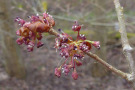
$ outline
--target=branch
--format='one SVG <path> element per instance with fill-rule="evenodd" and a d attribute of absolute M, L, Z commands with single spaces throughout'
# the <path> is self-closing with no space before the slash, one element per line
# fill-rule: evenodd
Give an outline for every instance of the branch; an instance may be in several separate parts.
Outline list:
<path fill-rule="evenodd" d="M 90 52 L 85 52 L 85 54 L 86 54 L 98 62 L 105 66 L 105 67 L 113 72 L 123 78 L 129 81 L 129 78 L 131 75 L 122 71 L 117 69 L 103 60 L 95 54 L 94 54 Z M 57 33 L 56 30 L 55 31 L 52 27 L 49 31 L 49 33 L 56 36 L 57 38 L 59 35 L 58 31 Z"/>
<path fill-rule="evenodd" d="M 85 52 L 85 54 L 86 54 L 103 65 L 108 69 L 115 73 L 116 74 L 120 76 L 128 81 L 129 81 L 133 82 L 135 78 L 134 63 L 131 53 L 132 49 L 133 50 L 131 46 L 129 44 L 126 31 L 126 27 L 123 13 L 123 7 L 120 6 L 119 0 L 114 0 L 115 7 L 117 12 L 117 16 L 119 21 L 119 25 L 120 27 L 119 31 L 121 35 L 121 39 L 123 48 L 123 51 L 127 61 L 128 61 L 129 65 L 129 69 L 130 73 L 126 73 L 122 71 L 117 69 L 100 58 L 96 55 L 90 52 Z M 57 36 L 59 35 L 55 30 L 51 29 L 50 29 L 49 33 L 54 35 Z M 135 86 L 134 82 L 133 85 L 134 86 Z"/>
<path fill-rule="evenodd" d="M 132 76 L 128 79 L 133 81 L 135 78 L 135 74 L 134 67 L 135 69 L 133 58 L 131 52 L 133 50 L 131 46 L 130 47 L 129 42 L 127 36 L 126 28 L 124 16 L 123 11 L 123 6 L 122 8 L 119 2 L 119 0 L 114 0 L 114 2 L 116 10 L 119 23 L 120 28 L 119 31 L 121 35 L 121 39 L 123 48 L 123 51 L 127 61 L 128 61 L 129 66 L 129 70 L 131 75 Z"/>

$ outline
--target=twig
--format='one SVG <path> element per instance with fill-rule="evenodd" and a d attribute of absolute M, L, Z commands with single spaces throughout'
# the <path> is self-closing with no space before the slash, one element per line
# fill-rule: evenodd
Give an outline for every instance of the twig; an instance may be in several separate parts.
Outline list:
<path fill-rule="evenodd" d="M 124 16 L 123 11 L 123 6 L 122 8 L 119 2 L 119 0 L 114 0 L 114 4 L 116 9 L 118 19 L 120 28 L 119 31 L 121 35 L 121 39 L 123 48 L 123 51 L 127 61 L 128 61 L 129 66 L 129 70 L 131 75 L 129 79 L 129 81 L 132 80 L 132 82 L 135 78 L 135 73 L 134 69 L 135 69 L 133 58 L 131 52 L 133 50 L 131 46 L 129 44 L 127 36 L 126 28 Z"/>
<path fill-rule="evenodd" d="M 123 72 L 122 71 L 117 69 L 103 60 L 97 56 L 97 55 L 90 52 L 86 52 L 84 53 L 91 57 L 95 60 L 97 61 L 106 67 L 113 72 L 117 74 L 123 78 L 128 79 L 128 74 Z"/>
<path fill-rule="evenodd" d="M 129 80 L 131 75 L 122 71 L 117 69 L 103 60 L 95 54 L 94 54 L 90 52 L 85 52 L 85 54 L 87 54 L 89 56 L 103 65 L 108 69 L 110 70 L 121 77 L 129 81 L 131 80 Z M 58 31 L 57 33 L 56 30 L 55 31 L 52 27 L 49 31 L 49 33 L 56 36 L 57 38 L 59 35 Z"/>

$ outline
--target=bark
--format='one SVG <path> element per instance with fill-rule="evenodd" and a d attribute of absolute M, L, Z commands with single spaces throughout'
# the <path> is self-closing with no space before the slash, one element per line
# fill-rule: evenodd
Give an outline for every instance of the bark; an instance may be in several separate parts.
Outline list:
<path fill-rule="evenodd" d="M 0 0 L 0 23 L 1 21 L 0 28 L 1 32 L 2 30 L 1 34 L 1 38 L 2 42 L 1 41 L 2 47 L 3 55 L 2 55 L 4 59 L 5 65 L 6 70 L 9 75 L 15 77 L 20 78 L 24 78 L 26 74 L 25 70 L 24 65 L 22 62 L 21 55 L 20 57 L 20 52 L 15 41 L 15 37 L 14 39 L 15 34 L 13 26 L 13 21 L 15 20 L 11 20 L 14 18 L 11 18 L 12 12 L 10 9 L 11 8 L 11 4 L 9 3 L 12 3 L 8 0 Z M 3 32 L 5 33 L 2 33 Z"/>

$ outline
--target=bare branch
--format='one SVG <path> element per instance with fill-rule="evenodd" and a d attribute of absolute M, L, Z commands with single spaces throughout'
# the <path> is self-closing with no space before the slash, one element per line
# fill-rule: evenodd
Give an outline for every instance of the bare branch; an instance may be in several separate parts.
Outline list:
<path fill-rule="evenodd" d="M 113 72 L 117 74 L 122 77 L 122 78 L 127 79 L 129 74 L 125 73 L 120 70 L 117 69 L 103 60 L 97 56 L 97 55 L 90 52 L 86 52 L 84 53 L 91 57 L 95 60 L 97 61 L 106 67 Z"/>
<path fill-rule="evenodd" d="M 114 2 L 116 10 L 119 23 L 120 28 L 119 31 L 121 35 L 121 39 L 123 48 L 123 51 L 127 61 L 128 61 L 129 65 L 129 69 L 132 76 L 130 77 L 133 77 L 129 79 L 135 79 L 135 77 L 134 74 L 135 76 L 134 66 L 135 68 L 133 58 L 131 52 L 133 50 L 131 46 L 130 47 L 129 42 L 127 36 L 126 28 L 124 16 L 123 11 L 123 6 L 122 8 L 119 2 L 119 0 L 114 0 Z"/>

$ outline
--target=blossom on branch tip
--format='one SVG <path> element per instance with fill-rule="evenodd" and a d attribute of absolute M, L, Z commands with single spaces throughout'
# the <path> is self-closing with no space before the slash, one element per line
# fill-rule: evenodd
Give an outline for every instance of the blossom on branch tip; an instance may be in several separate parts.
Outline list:
<path fill-rule="evenodd" d="M 79 34 L 81 27 L 77 22 L 74 23 L 76 24 L 72 26 L 72 30 L 75 31 L 79 32 L 78 33 L 77 38 L 76 40 L 73 40 L 71 36 L 65 33 L 60 29 L 58 31 L 62 34 L 59 34 L 57 38 L 55 40 L 55 46 L 56 50 L 59 50 L 60 52 L 60 56 L 64 58 L 65 58 L 65 60 L 60 67 L 62 68 L 62 72 L 66 74 L 64 75 L 68 75 L 69 72 L 72 71 L 72 76 L 75 81 L 78 77 L 78 74 L 76 70 L 77 67 L 75 66 L 81 66 L 82 64 L 81 60 L 84 58 L 84 52 L 89 52 L 91 50 L 92 46 L 92 45 L 96 47 L 96 49 L 99 45 L 99 42 L 95 41 L 86 40 L 86 39 L 85 35 Z M 72 70 L 73 68 L 73 72 Z"/>
<path fill-rule="evenodd" d="M 42 47 L 44 44 L 40 41 L 38 41 L 37 46 L 37 48 Z"/>
<path fill-rule="evenodd" d="M 15 21 L 18 22 L 19 25 L 23 26 L 25 23 L 26 22 L 22 19 L 18 17 L 16 17 Z"/>
<path fill-rule="evenodd" d="M 72 27 L 72 30 L 75 31 L 80 31 L 82 26 L 77 23 L 79 22 L 75 21 L 75 23 Z"/>
<path fill-rule="evenodd" d="M 78 36 L 78 39 L 82 40 L 86 40 L 86 39 L 85 35 L 81 34 Z"/>
<path fill-rule="evenodd" d="M 51 15 L 49 15 L 49 14 L 45 12 L 44 14 L 43 12 L 43 16 L 35 15 L 37 16 L 31 15 L 33 16 L 29 16 L 30 20 L 31 21 L 26 22 L 28 21 L 25 21 L 22 19 L 18 17 L 15 19 L 16 23 L 17 21 L 19 25 L 21 25 L 20 29 L 16 31 L 16 34 L 22 38 L 16 40 L 16 42 L 20 45 L 24 43 L 26 45 L 28 45 L 27 49 L 29 52 L 33 51 L 35 44 L 37 47 L 38 48 L 44 45 L 41 41 L 42 39 L 42 35 L 43 33 L 47 33 L 50 29 L 51 28 L 55 25 L 55 22 Z"/>
<path fill-rule="evenodd" d="M 92 45 L 97 48 L 100 49 L 100 42 L 98 41 L 93 41 Z"/>
<path fill-rule="evenodd" d="M 16 41 L 18 45 L 22 45 L 23 43 L 23 39 L 22 38 L 18 38 Z"/>
<path fill-rule="evenodd" d="M 55 68 L 55 75 L 59 78 L 61 75 L 61 68 Z"/>
<path fill-rule="evenodd" d="M 75 60 L 77 66 L 81 66 L 82 64 L 83 63 L 77 60 Z"/>
<path fill-rule="evenodd" d="M 74 71 L 72 73 L 72 78 L 75 80 L 79 79 L 78 78 L 78 74 L 74 68 Z"/>
<path fill-rule="evenodd" d="M 17 35 L 20 37 L 15 41 L 20 45 L 24 44 L 27 45 L 27 50 L 30 52 L 34 50 L 34 47 L 40 48 L 41 47 L 44 45 L 41 40 L 42 40 L 43 36 L 43 33 L 48 33 L 53 32 L 57 37 L 55 40 L 55 44 L 54 48 L 59 51 L 59 55 L 66 60 L 61 64 L 59 68 L 55 68 L 55 72 L 54 72 L 57 77 L 60 77 L 62 72 L 66 75 L 70 74 L 68 73 L 71 72 L 72 72 L 72 78 L 75 80 L 77 80 L 78 76 L 76 69 L 77 67 L 82 65 L 82 61 L 81 61 L 84 57 L 85 52 L 89 52 L 92 48 L 92 45 L 97 48 L 99 49 L 100 47 L 100 42 L 98 41 L 91 41 L 86 39 L 85 35 L 79 34 L 82 26 L 81 24 L 80 26 L 76 20 L 75 23 L 72 27 L 72 30 L 78 32 L 76 40 L 75 40 L 69 35 L 60 29 L 58 30 L 60 33 L 61 34 L 57 34 L 53 31 L 52 27 L 55 25 L 55 22 L 52 16 L 45 12 L 42 16 L 36 15 L 35 17 L 34 15 L 30 16 L 29 17 L 30 20 L 29 21 L 25 21 L 22 19 L 18 17 L 15 19 L 21 27 L 20 28 L 20 29 L 16 31 L 16 35 Z"/>

